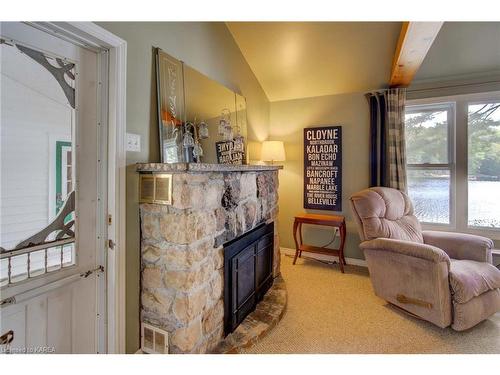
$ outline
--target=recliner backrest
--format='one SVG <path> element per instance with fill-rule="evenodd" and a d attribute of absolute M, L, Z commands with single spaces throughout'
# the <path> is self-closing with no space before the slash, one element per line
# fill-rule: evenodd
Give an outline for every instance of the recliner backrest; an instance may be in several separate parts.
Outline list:
<path fill-rule="evenodd" d="M 353 195 L 350 199 L 354 215 L 358 225 L 358 231 L 362 241 L 370 240 L 378 238 L 388 238 L 423 243 L 421 226 L 418 220 L 413 213 L 413 205 L 408 195 L 396 189 L 384 187 L 374 187 L 360 191 Z"/>

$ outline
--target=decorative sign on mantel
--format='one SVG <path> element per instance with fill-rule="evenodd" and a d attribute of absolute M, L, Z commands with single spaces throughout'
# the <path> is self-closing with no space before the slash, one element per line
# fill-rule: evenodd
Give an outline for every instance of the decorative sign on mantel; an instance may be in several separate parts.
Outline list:
<path fill-rule="evenodd" d="M 235 164 L 239 165 L 243 163 L 245 159 L 244 142 L 236 142 L 233 140 L 229 141 L 224 141 L 216 142 L 216 147 L 217 163 L 222 164 Z"/>
<path fill-rule="evenodd" d="M 326 127 L 304 128 L 304 208 L 309 209 L 314 209 L 338 211 L 342 210 L 341 200 L 342 196 L 342 139 L 341 126 L 330 126 Z"/>

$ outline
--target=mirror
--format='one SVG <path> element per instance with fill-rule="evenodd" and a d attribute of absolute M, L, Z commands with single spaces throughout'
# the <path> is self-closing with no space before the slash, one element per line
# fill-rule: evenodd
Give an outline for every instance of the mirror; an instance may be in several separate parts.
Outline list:
<path fill-rule="evenodd" d="M 159 125 L 160 153 L 162 163 L 171 163 L 182 162 L 184 158 L 181 141 L 183 134 L 183 113 L 184 107 L 182 63 L 157 48 L 156 62 L 157 80 L 158 117 Z"/>
<path fill-rule="evenodd" d="M 224 86 L 158 49 L 157 58 L 157 69 L 158 113 L 160 132 L 160 141 L 163 163 L 188 162 L 218 163 L 229 164 L 246 164 L 245 150 L 247 135 L 246 102 L 244 97 L 235 93 Z"/>
<path fill-rule="evenodd" d="M 238 94 L 236 94 L 236 120 L 240 129 L 241 134 L 244 138 L 245 140 L 249 139 L 247 137 L 247 111 L 246 98 Z"/>

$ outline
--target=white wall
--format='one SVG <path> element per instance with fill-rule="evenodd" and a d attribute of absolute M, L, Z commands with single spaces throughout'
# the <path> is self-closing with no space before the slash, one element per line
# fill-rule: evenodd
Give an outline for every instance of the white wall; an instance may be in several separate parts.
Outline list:
<path fill-rule="evenodd" d="M 55 158 L 56 140 L 71 140 L 72 109 L 69 105 L 60 86 L 47 70 L 12 46 L 1 44 L 1 60 L 0 153 L 1 176 L 0 181 L 0 246 L 8 249 L 46 226 L 55 213 Z"/>

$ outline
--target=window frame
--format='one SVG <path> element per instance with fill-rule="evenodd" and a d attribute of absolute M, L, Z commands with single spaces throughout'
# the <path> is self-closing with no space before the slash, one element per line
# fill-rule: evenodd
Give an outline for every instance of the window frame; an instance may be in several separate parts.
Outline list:
<path fill-rule="evenodd" d="M 450 176 L 450 189 L 452 192 L 450 198 L 450 205 L 452 206 L 450 210 L 450 224 L 428 223 L 422 222 L 422 228 L 425 230 L 436 230 L 467 233 L 486 236 L 494 240 L 500 240 L 500 228 L 478 227 L 468 225 L 468 156 L 469 152 L 468 135 L 468 106 L 471 104 L 494 102 L 500 101 L 500 91 L 491 91 L 487 92 L 446 96 L 438 96 L 426 98 L 410 99 L 406 100 L 406 107 L 414 107 L 419 106 L 424 107 L 436 105 L 444 103 L 454 103 L 454 123 L 453 136 L 449 138 L 449 142 L 452 142 L 453 151 L 454 169 L 453 177 Z"/>
<path fill-rule="evenodd" d="M 408 100 L 404 113 L 412 113 L 428 111 L 429 112 L 442 110 L 447 112 L 447 163 L 430 163 L 412 164 L 406 163 L 407 170 L 444 170 L 449 171 L 450 176 L 449 185 L 449 223 L 439 223 L 425 222 L 421 221 L 422 225 L 431 226 L 440 230 L 445 228 L 456 229 L 455 198 L 456 165 L 455 158 L 455 135 L 456 113 L 456 106 L 454 102 L 450 101 L 439 101 L 426 104 L 408 104 Z M 406 110 L 411 107 L 411 111 Z"/>

